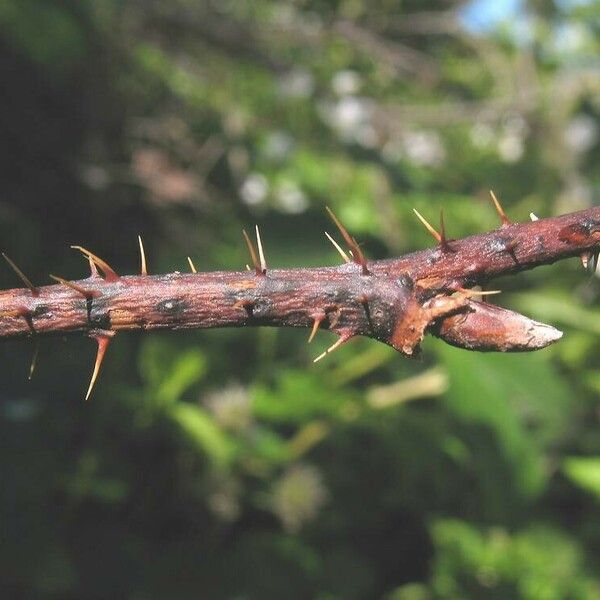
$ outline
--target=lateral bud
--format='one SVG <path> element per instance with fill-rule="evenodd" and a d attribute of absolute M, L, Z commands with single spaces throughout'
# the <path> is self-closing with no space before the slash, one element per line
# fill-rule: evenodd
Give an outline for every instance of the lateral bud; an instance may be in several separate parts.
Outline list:
<path fill-rule="evenodd" d="M 550 325 L 537 322 L 519 313 L 490 304 L 474 301 L 468 301 L 468 311 L 446 317 L 431 327 L 431 332 L 451 345 L 470 350 L 483 351 L 518 352 L 540 350 L 562 338 L 563 333 Z"/>

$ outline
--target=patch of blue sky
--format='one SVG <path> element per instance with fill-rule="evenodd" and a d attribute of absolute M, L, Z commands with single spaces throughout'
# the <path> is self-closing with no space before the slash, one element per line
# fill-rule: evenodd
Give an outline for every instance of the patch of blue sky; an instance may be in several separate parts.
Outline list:
<path fill-rule="evenodd" d="M 512 21 L 523 12 L 523 4 L 522 0 L 473 0 L 463 7 L 460 14 L 463 25 L 470 31 L 484 34 L 494 30 L 501 24 Z"/>

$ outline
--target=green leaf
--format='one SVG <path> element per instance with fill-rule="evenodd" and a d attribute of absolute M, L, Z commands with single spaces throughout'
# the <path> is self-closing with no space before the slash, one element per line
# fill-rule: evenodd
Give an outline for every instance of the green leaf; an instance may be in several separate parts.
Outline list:
<path fill-rule="evenodd" d="M 576 485 L 589 492 L 594 495 L 597 501 L 600 501 L 600 456 L 594 457 L 569 457 L 565 459 L 562 464 L 562 469 L 566 476 Z"/>
<path fill-rule="evenodd" d="M 188 403 L 177 403 L 169 410 L 169 416 L 182 430 L 199 451 L 207 455 L 211 462 L 217 466 L 224 467 L 230 462 L 233 456 L 234 444 L 228 437 L 214 422 L 207 413 L 198 406 Z"/>
<path fill-rule="evenodd" d="M 207 369 L 207 363 L 205 355 L 201 350 L 194 348 L 186 350 L 182 352 L 173 347 L 171 343 L 162 340 L 151 340 L 144 345 L 140 358 L 140 369 L 142 376 L 158 402 L 163 405 L 171 404 L 180 398 L 184 392 L 204 377 Z"/>
<path fill-rule="evenodd" d="M 465 352 L 440 343 L 437 348 L 450 376 L 450 387 L 448 392 L 447 405 L 452 412 L 463 420 L 488 429 L 493 433 L 505 459 L 509 460 L 514 483 L 524 496 L 534 495 L 540 492 L 547 477 L 543 464 L 543 448 L 548 444 L 555 443 L 566 431 L 571 411 L 572 401 L 568 386 L 557 374 L 543 352 L 534 354 L 486 354 Z M 499 495 L 503 493 L 503 482 L 490 475 L 490 481 L 496 487 Z"/>

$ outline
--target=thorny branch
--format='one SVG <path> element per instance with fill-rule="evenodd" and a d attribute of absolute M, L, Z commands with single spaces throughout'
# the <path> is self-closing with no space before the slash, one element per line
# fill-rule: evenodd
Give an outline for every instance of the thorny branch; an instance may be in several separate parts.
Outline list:
<path fill-rule="evenodd" d="M 359 245 L 330 210 L 331 216 L 348 247 L 347 253 L 327 234 L 344 260 L 342 266 L 277 270 L 268 268 L 259 231 L 256 227 L 257 248 L 244 231 L 253 264 L 247 271 L 197 273 L 193 262 L 189 259 L 192 274 L 176 272 L 164 275 L 149 275 L 143 245 L 140 237 L 141 275 L 121 277 L 104 261 L 81 246 L 73 246 L 89 259 L 91 276 L 74 282 L 52 275 L 57 284 L 35 287 L 7 256 L 3 255 L 27 287 L 0 292 L 0 339 L 81 332 L 98 341 L 98 353 L 88 393 L 89 397 L 110 340 L 119 330 L 141 330 L 260 326 L 307 327 L 312 341 L 319 328 L 334 332 L 339 338 L 315 362 L 354 337 L 363 335 L 387 343 L 406 356 L 414 355 L 426 331 L 457 347 L 482 351 L 527 351 L 542 348 L 562 337 L 560 330 L 475 298 L 492 292 L 479 292 L 469 288 L 487 283 L 491 279 L 577 255 L 595 267 L 600 251 L 600 206 L 557 217 L 538 220 L 532 213 L 530 223 L 512 224 L 493 194 L 493 201 L 502 225 L 494 231 L 457 240 L 447 238 L 442 214 L 439 232 L 416 213 L 438 244 L 433 248 L 386 260 L 367 261 Z"/>

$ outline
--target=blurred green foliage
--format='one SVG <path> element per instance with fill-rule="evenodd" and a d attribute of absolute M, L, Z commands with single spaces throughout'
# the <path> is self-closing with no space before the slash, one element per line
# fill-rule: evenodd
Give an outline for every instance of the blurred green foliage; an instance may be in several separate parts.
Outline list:
<path fill-rule="evenodd" d="M 356 340 L 315 366 L 310 359 L 331 341 L 325 332 L 307 347 L 306 332 L 250 329 L 118 335 L 91 403 L 82 402 L 94 346 L 84 339 L 45 340 L 34 381 L 25 383 L 31 348 L 24 342 L 0 346 L 0 476 L 0 590 L 3 598 L 315 598 L 460 599 L 464 598 L 593 599 L 600 597 L 600 362 L 600 279 L 585 276 L 575 259 L 500 281 L 500 303 L 564 328 L 566 335 L 556 346 L 532 355 L 473 354 L 427 339 L 420 360 L 409 361 L 371 340 Z M 333 264 L 339 259 L 322 235 L 327 203 L 363 243 L 369 257 L 387 257 L 432 243 L 410 212 L 413 206 L 434 221 L 442 208 L 451 237 L 469 235 L 498 225 L 486 195 L 493 188 L 514 220 L 576 210 L 593 204 L 599 193 L 599 6 L 593 1 L 522 2 L 513 17 L 485 28 L 484 2 L 321 0 L 144 0 L 6 0 L 0 4 L 0 56 L 2 70 L 0 231 L 4 247 L 36 282 L 45 283 L 49 271 L 80 278 L 85 266 L 67 247 L 81 242 L 124 273 L 138 270 L 135 235 L 144 235 L 151 273 L 185 269 L 190 254 L 200 270 L 241 269 L 247 260 L 239 229 L 260 221 L 270 264 L 278 266 Z M 4 271 L 0 288 L 16 286 L 12 273 Z"/>

